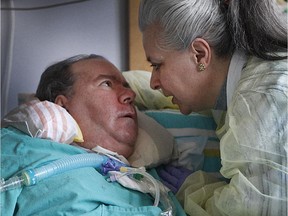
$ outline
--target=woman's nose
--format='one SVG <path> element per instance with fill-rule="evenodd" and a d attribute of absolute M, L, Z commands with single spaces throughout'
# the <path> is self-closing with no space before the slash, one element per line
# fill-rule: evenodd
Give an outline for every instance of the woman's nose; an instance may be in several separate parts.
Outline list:
<path fill-rule="evenodd" d="M 160 83 L 160 81 L 156 74 L 152 72 L 150 80 L 150 88 L 155 89 L 153 90 L 157 90 L 161 88 Z"/>

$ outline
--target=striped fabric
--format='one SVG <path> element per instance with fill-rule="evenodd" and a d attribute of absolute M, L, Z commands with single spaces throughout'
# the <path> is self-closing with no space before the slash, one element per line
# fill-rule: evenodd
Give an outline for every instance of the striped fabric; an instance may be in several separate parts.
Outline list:
<path fill-rule="evenodd" d="M 219 177 L 219 171 L 221 166 L 220 157 L 219 140 L 215 133 L 216 128 L 216 124 L 213 117 L 206 116 L 201 114 L 194 113 L 189 115 L 185 115 L 181 114 L 179 110 L 167 110 L 152 110 L 144 111 L 146 115 L 150 116 L 169 131 L 173 136 L 175 140 L 175 143 L 180 154 L 177 161 L 173 162 L 175 165 L 179 165 L 184 166 L 190 169 L 196 170 L 200 169 L 204 171 L 213 173 Z"/>
<path fill-rule="evenodd" d="M 46 101 L 40 101 L 36 99 L 23 104 L 16 108 L 6 115 L 2 121 L 1 125 L 2 127 L 13 126 L 26 133 L 32 137 L 36 137 L 46 139 L 50 139 L 57 142 L 64 143 L 70 143 L 77 138 L 80 142 L 82 135 L 77 123 L 72 117 L 65 109 L 58 105 L 54 103 Z"/>

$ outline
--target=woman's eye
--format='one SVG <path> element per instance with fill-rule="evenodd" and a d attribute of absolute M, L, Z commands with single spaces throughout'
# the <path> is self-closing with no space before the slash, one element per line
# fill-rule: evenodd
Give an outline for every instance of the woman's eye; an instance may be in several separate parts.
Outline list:
<path fill-rule="evenodd" d="M 152 70 L 157 70 L 155 71 L 159 70 L 160 66 L 160 64 L 153 64 L 153 62 L 150 66 L 154 69 Z"/>

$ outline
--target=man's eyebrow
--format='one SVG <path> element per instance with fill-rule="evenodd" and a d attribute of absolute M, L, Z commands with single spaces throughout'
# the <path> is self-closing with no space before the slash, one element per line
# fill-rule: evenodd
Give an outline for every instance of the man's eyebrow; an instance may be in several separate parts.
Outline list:
<path fill-rule="evenodd" d="M 100 74 L 99 77 L 98 75 L 96 79 L 104 79 L 107 78 L 105 79 L 117 80 L 117 79 L 114 75 Z"/>
<path fill-rule="evenodd" d="M 95 79 L 98 80 L 103 79 L 107 79 L 121 82 L 123 86 L 127 88 L 131 88 L 130 84 L 125 80 L 123 80 L 123 81 L 117 78 L 116 76 L 112 75 L 101 74 Z"/>

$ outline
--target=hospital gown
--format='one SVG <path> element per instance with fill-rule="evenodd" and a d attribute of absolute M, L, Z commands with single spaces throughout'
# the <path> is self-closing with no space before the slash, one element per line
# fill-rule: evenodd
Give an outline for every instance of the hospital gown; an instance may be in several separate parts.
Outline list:
<path fill-rule="evenodd" d="M 105 177 L 91 167 L 87 167 L 73 170 L 47 178 L 32 186 L 2 192 L 0 202 L 2 216 L 21 215 L 45 215 L 49 216 L 66 215 L 99 215 L 106 216 L 119 215 L 123 216 L 136 215 L 159 215 L 161 212 L 161 208 L 153 206 L 154 198 L 147 194 L 125 188 L 116 182 L 110 182 L 106 181 Z M 70 145 L 54 142 L 46 139 L 32 138 L 13 127 L 1 129 L 1 177 L 6 179 L 14 175 L 21 170 L 46 164 L 54 160 L 63 158 L 68 155 L 73 155 L 87 153 L 83 149 Z M 176 215 L 186 215 L 175 198 L 170 192 L 169 194 L 172 200 L 176 210 Z M 156 172 L 151 170 L 152 174 Z"/>
<path fill-rule="evenodd" d="M 220 145 L 221 159 L 222 167 L 220 171 L 224 177 L 231 181 L 227 184 L 224 182 L 216 182 L 203 173 L 202 174 L 196 173 L 189 177 L 180 190 L 178 197 L 184 201 L 185 209 L 189 215 L 216 215 L 239 216 L 284 216 L 288 215 L 287 209 L 288 203 L 287 195 L 288 175 L 287 155 L 288 151 L 287 131 L 288 119 L 287 120 L 288 86 L 287 59 L 275 61 L 265 61 L 255 57 L 249 57 L 243 68 L 240 79 L 235 88 L 232 98 L 231 103 L 229 103 L 224 125 L 217 132 L 221 138 Z"/>

